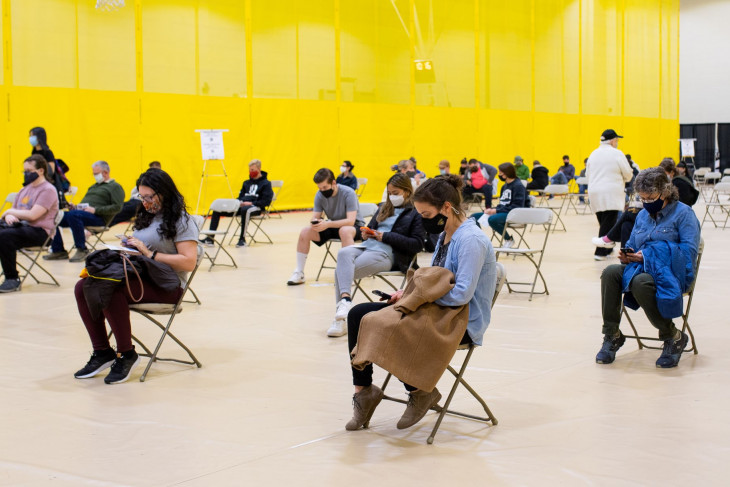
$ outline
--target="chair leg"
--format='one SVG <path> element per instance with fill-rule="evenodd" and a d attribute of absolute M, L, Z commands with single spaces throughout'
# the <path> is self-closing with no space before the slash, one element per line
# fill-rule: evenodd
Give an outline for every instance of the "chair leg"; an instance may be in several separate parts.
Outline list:
<path fill-rule="evenodd" d="M 198 305 L 202 305 L 202 303 L 200 299 L 199 299 L 197 295 L 192 288 L 189 287 L 187 290 L 189 292 L 193 295 L 194 300 L 190 301 L 186 301 L 184 300 L 183 302 L 193 303 L 197 303 Z"/>
<path fill-rule="evenodd" d="M 325 265 L 329 256 L 336 264 L 337 260 L 331 251 L 331 242 L 328 241 L 325 245 L 325 250 L 326 252 L 321 264 L 320 268 L 315 281 L 319 281 L 320 276 L 323 269 L 328 268 L 335 268 L 331 267 Z"/>
<path fill-rule="evenodd" d="M 26 269 L 22 264 L 18 264 L 18 266 L 25 270 L 26 273 L 21 280 L 22 285 L 28 276 L 29 276 L 36 281 L 36 283 L 40 284 L 60 286 L 59 283 L 53 275 L 38 262 L 42 251 L 35 251 L 35 256 L 32 257 L 22 249 L 18 252 L 31 261 L 30 265 Z M 46 282 L 39 279 L 31 272 L 34 267 L 38 268 L 50 278 L 53 282 Z"/>
<path fill-rule="evenodd" d="M 189 348 L 185 345 L 173 334 L 169 330 L 173 322 L 176 315 L 175 313 L 170 315 L 166 326 L 163 325 L 149 314 L 142 312 L 138 312 L 141 314 L 160 328 L 163 332 L 153 352 L 150 353 L 150 358 L 140 379 L 140 382 L 144 382 L 153 362 L 165 360 L 166 361 L 173 361 L 186 364 L 195 365 L 199 368 L 202 366 Z M 189 362 L 176 359 L 166 359 L 158 358 L 157 355 L 166 336 L 168 336 L 187 352 L 192 361 L 193 362 Z M 145 347 L 144 347 L 147 352 L 150 351 Z"/>

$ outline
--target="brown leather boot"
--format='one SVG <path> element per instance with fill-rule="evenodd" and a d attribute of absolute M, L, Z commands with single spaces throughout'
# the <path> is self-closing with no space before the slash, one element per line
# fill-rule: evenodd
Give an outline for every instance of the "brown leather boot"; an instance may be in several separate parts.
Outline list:
<path fill-rule="evenodd" d="M 438 389 L 434 388 L 432 392 L 426 392 L 421 390 L 417 390 L 409 393 L 409 398 L 405 412 L 397 424 L 397 429 L 405 429 L 414 425 L 422 419 L 432 406 L 437 404 L 442 397 Z"/>
<path fill-rule="evenodd" d="M 383 398 L 384 394 L 382 390 L 376 386 L 372 385 L 364 388 L 359 392 L 353 395 L 353 400 L 354 412 L 353 417 L 346 425 L 346 430 L 351 431 L 361 429 L 364 425 L 368 423 L 375 409 Z"/>

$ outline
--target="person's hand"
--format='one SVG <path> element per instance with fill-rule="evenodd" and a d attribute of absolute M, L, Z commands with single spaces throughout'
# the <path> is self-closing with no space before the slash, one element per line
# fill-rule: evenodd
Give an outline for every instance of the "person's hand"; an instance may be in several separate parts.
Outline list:
<path fill-rule="evenodd" d="M 9 225 L 13 225 L 19 222 L 20 220 L 15 216 L 11 214 L 5 214 L 4 218 L 7 224 Z"/>
<path fill-rule="evenodd" d="M 95 208 L 90 206 L 83 208 L 83 211 L 93 214 L 95 214 Z"/>
<path fill-rule="evenodd" d="M 496 214 L 496 209 L 492 208 L 490 208 L 485 210 L 485 214 L 489 215 L 493 215 Z"/>
<path fill-rule="evenodd" d="M 317 224 L 312 225 L 312 229 L 317 232 L 322 232 L 328 228 L 330 228 L 329 223 L 331 222 L 327 221 L 321 221 Z"/>
<path fill-rule="evenodd" d="M 389 305 L 395 304 L 402 296 L 403 295 L 403 291 L 402 289 L 397 291 L 393 294 L 388 302 Z"/>
<path fill-rule="evenodd" d="M 376 239 L 378 242 L 382 242 L 383 232 L 381 232 L 375 231 L 375 234 L 371 236 Z"/>
<path fill-rule="evenodd" d="M 416 176 L 415 174 L 414 178 L 416 182 L 420 182 L 422 178 L 422 175 L 420 173 L 416 173 Z"/>
<path fill-rule="evenodd" d="M 465 184 L 468 186 L 472 186 L 472 184 L 470 180 L 466 179 L 465 180 Z"/>
<path fill-rule="evenodd" d="M 241 206 L 252 206 L 253 204 L 252 202 L 248 201 L 243 201 L 242 203 L 241 201 Z"/>
<path fill-rule="evenodd" d="M 69 203 L 68 205 L 68 209 L 70 210 L 74 210 L 76 209 L 76 205 L 72 203 Z"/>
<path fill-rule="evenodd" d="M 126 243 L 127 247 L 135 248 L 137 250 L 143 255 L 147 257 L 151 257 L 152 253 L 141 240 L 137 239 L 134 237 L 128 237 Z"/>
<path fill-rule="evenodd" d="M 641 263 L 644 261 L 642 252 L 638 250 L 638 252 L 630 254 L 626 254 L 626 257 L 629 262 L 637 262 Z"/>
<path fill-rule="evenodd" d="M 361 231 L 361 235 L 364 242 L 370 238 L 373 238 L 374 236 L 368 232 L 364 231 Z"/>

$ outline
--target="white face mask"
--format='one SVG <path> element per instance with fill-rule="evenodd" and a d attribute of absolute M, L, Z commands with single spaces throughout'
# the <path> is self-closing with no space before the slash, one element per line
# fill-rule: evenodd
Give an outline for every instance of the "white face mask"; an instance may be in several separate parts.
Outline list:
<path fill-rule="evenodd" d="M 340 168 L 340 172 L 343 174 L 347 172 L 348 167 L 346 166 L 341 166 Z"/>
<path fill-rule="evenodd" d="M 100 184 L 104 182 L 104 177 L 102 173 L 101 172 L 94 175 L 94 177 L 95 181 Z"/>
<path fill-rule="evenodd" d="M 391 203 L 394 207 L 401 207 L 404 203 L 405 199 L 404 196 L 400 195 L 389 195 L 388 197 Z"/>

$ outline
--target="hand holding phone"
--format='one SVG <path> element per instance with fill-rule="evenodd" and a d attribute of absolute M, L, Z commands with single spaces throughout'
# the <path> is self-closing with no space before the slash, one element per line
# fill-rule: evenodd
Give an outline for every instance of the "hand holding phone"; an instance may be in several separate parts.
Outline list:
<path fill-rule="evenodd" d="M 634 249 L 633 249 L 629 247 L 624 247 L 620 248 L 621 252 L 628 255 L 628 254 L 632 254 L 635 253 Z"/>
<path fill-rule="evenodd" d="M 378 296 L 379 296 L 382 301 L 389 301 L 392 297 L 392 295 L 391 295 L 379 290 L 373 290 L 372 293 Z"/>
<path fill-rule="evenodd" d="M 313 225 L 317 225 L 317 224 L 321 223 L 321 220 L 317 219 L 312 219 L 310 223 Z"/>
<path fill-rule="evenodd" d="M 370 235 L 375 235 L 376 233 L 374 230 L 366 226 L 362 226 L 360 227 L 361 233 L 366 233 Z"/>

